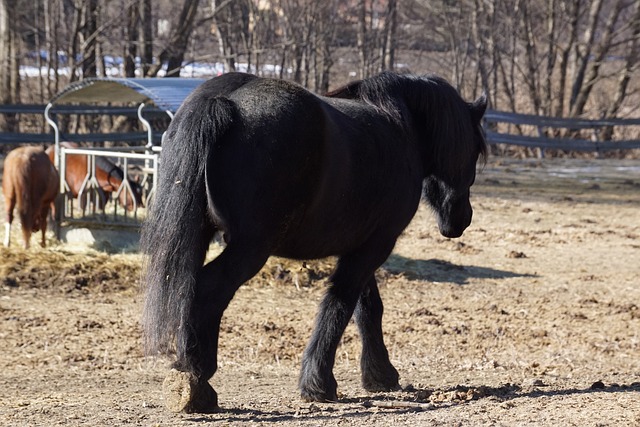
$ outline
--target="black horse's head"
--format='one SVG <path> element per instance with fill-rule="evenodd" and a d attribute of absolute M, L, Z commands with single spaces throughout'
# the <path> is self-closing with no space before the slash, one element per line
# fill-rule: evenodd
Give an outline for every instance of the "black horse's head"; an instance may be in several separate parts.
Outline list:
<path fill-rule="evenodd" d="M 487 149 L 481 122 L 487 106 L 487 97 L 483 95 L 472 103 L 465 102 L 454 87 L 437 75 L 415 76 L 385 72 L 373 78 L 356 81 L 325 95 L 331 97 L 363 100 L 385 114 L 393 121 L 401 125 L 417 142 L 423 165 L 424 176 L 423 197 L 437 214 L 440 231 L 446 237 L 459 237 L 471 223 L 472 211 L 469 199 L 471 187 L 475 179 L 477 160 L 486 156 Z"/>
<path fill-rule="evenodd" d="M 487 106 L 487 96 L 483 95 L 471 104 L 460 100 L 458 109 L 442 111 L 437 123 L 432 123 L 436 128 L 437 137 L 432 140 L 432 150 L 428 150 L 427 172 L 423 185 L 423 197 L 436 213 L 440 232 L 444 236 L 450 238 L 460 237 L 471 222 L 473 212 L 470 201 L 470 188 L 475 181 L 477 160 L 486 157 L 487 150 L 481 121 Z"/>

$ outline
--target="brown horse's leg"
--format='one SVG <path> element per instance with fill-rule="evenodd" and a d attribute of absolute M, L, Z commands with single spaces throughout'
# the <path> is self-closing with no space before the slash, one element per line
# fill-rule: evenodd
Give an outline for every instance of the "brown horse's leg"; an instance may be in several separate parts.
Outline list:
<path fill-rule="evenodd" d="M 167 376 L 163 385 L 163 393 L 168 408 L 174 412 L 201 413 L 209 413 L 218 409 L 217 394 L 208 382 L 217 370 L 217 354 L 220 322 L 224 311 L 240 286 L 252 277 L 262 268 L 268 257 L 268 253 L 255 251 L 252 245 L 240 244 L 240 240 L 233 240 L 217 258 L 202 268 L 198 275 L 194 303 L 187 326 L 180 328 L 177 339 L 177 360 L 171 373 Z"/>
<path fill-rule="evenodd" d="M 8 211 L 7 212 L 5 227 L 5 231 L 4 244 L 5 247 L 9 247 L 11 242 L 11 227 L 13 219 L 13 206 L 10 206 Z M 15 204 L 12 199 L 13 204 Z"/>
<path fill-rule="evenodd" d="M 49 205 L 47 202 L 42 208 L 40 214 L 40 219 L 41 241 L 41 247 L 45 248 L 46 246 L 46 240 L 45 236 L 47 228 L 47 222 L 49 209 Z"/>
<path fill-rule="evenodd" d="M 9 183 L 9 178 L 5 172 L 3 179 L 8 182 L 3 182 L 3 191 L 5 196 L 6 210 L 6 218 L 5 229 L 4 246 L 9 247 L 11 242 L 11 228 L 14 217 L 14 210 L 16 203 L 16 198 Z"/>
<path fill-rule="evenodd" d="M 29 249 L 30 243 L 30 238 L 32 233 L 33 225 L 33 218 L 31 218 L 31 215 L 20 212 L 20 217 L 22 225 L 22 230 L 24 245 L 25 249 Z"/>

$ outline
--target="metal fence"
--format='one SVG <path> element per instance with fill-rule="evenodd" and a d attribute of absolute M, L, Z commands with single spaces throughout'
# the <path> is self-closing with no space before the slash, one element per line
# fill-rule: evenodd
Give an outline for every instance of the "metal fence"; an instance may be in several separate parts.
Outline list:
<path fill-rule="evenodd" d="M 22 105 L 0 105 L 0 114 L 9 115 L 28 115 L 44 117 L 46 111 L 53 117 L 60 115 L 108 116 L 121 116 L 140 119 L 140 107 L 95 106 L 57 105 L 53 106 L 24 104 Z M 76 142 L 84 142 L 99 143 L 111 141 L 134 143 L 143 143 L 151 139 L 155 142 L 160 142 L 162 130 L 150 130 L 130 132 L 105 132 L 79 133 L 59 132 L 60 140 Z M 55 144 L 55 132 L 46 133 L 26 132 L 0 132 L 0 144 L 22 144 L 29 143 L 38 144 L 42 143 L 49 144 Z M 147 119 L 165 118 L 167 112 L 147 105 L 144 109 L 144 114 Z"/>
<path fill-rule="evenodd" d="M 159 153 L 147 150 L 143 147 L 131 148 L 129 152 L 123 152 L 121 147 L 113 150 L 72 148 L 60 147 L 60 199 L 57 204 L 59 208 L 56 214 L 58 224 L 62 226 L 71 225 L 75 226 L 125 228 L 138 228 L 145 216 L 145 208 L 151 201 L 156 184 L 159 161 Z M 121 170 L 125 179 L 121 180 L 112 177 L 105 183 L 104 174 L 112 171 L 101 171 L 99 158 L 107 159 Z M 71 175 L 70 156 L 76 156 L 75 161 L 86 161 L 86 172 L 84 176 Z M 80 181 L 80 187 L 73 191 Z"/>

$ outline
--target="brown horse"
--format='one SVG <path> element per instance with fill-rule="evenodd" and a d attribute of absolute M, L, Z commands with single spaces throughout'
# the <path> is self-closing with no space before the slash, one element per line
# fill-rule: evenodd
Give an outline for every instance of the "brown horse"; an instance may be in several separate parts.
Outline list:
<path fill-rule="evenodd" d="M 127 188 L 120 189 L 125 181 L 125 175 L 122 169 L 103 156 L 95 156 L 95 178 L 97 182 L 98 205 L 102 209 L 112 193 L 118 194 L 120 204 L 130 211 L 134 211 L 138 206 L 142 206 L 142 189 L 138 183 L 127 178 Z M 65 180 L 69 188 L 70 193 L 75 199 L 82 191 L 83 195 L 80 199 L 80 205 L 83 211 L 86 205 L 87 185 L 90 176 L 88 156 L 81 154 L 66 154 Z M 55 146 L 50 146 L 46 151 L 52 163 L 55 163 Z M 60 146 L 66 148 L 79 148 L 78 144 L 71 142 L 61 142 Z"/>
<path fill-rule="evenodd" d="M 53 165 L 41 147 L 25 146 L 12 150 L 5 159 L 2 185 L 7 215 L 6 219 L 4 244 L 8 247 L 10 242 L 11 225 L 13 221 L 13 209 L 17 205 L 22 227 L 24 243 L 25 248 L 29 248 L 31 233 L 40 230 L 42 234 L 41 246 L 45 247 L 45 236 L 47 224 L 47 218 L 50 207 L 58 192 L 59 176 Z"/>

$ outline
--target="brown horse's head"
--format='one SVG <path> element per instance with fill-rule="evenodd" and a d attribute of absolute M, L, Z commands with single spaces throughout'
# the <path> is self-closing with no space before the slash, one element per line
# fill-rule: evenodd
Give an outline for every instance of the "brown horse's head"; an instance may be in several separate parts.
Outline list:
<path fill-rule="evenodd" d="M 137 208 L 143 206 L 142 197 L 142 186 L 135 180 L 130 179 L 121 168 L 104 157 L 97 156 L 95 160 L 96 172 L 96 178 L 100 186 L 105 193 L 110 194 L 115 192 L 118 198 L 118 203 L 129 211 L 133 211 Z"/>
<path fill-rule="evenodd" d="M 127 179 L 128 186 L 124 188 L 120 191 L 119 198 L 119 203 L 126 208 L 130 212 L 134 211 L 136 208 L 144 206 L 142 198 L 142 187 L 137 180 Z M 119 186 L 122 186 L 122 182 Z"/>

